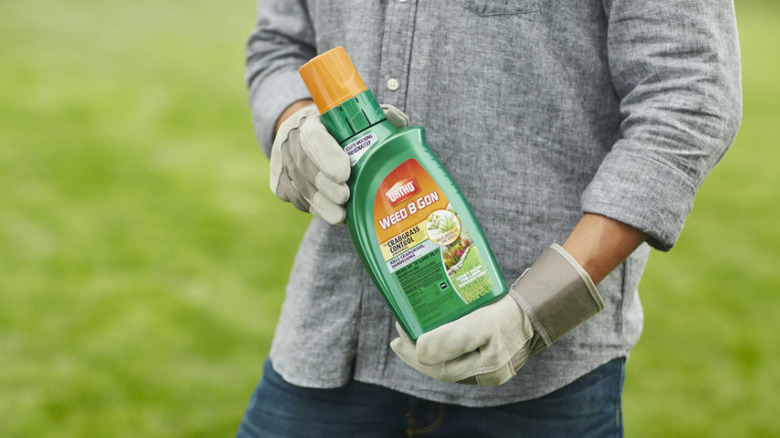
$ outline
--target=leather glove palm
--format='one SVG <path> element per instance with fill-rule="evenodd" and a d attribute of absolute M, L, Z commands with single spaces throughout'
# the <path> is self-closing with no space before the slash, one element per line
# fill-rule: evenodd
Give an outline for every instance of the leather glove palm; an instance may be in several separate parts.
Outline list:
<path fill-rule="evenodd" d="M 350 194 L 347 184 L 351 171 L 350 158 L 322 124 L 316 106 L 312 104 L 297 111 L 280 125 L 271 150 L 270 159 L 270 186 L 275 195 L 284 201 L 292 203 L 298 209 L 307 212 L 332 224 L 344 223 L 346 213 L 344 206 Z M 381 105 L 389 122 L 399 127 L 408 126 L 409 118 L 403 112 L 389 105 Z"/>
<path fill-rule="evenodd" d="M 591 279 L 581 266 L 559 245 L 554 244 L 512 285 L 508 295 L 457 320 L 437 328 L 420 336 L 415 345 L 398 326 L 400 337 L 391 341 L 391 347 L 402 360 L 424 374 L 445 382 L 476 383 L 484 385 L 500 385 L 512 378 L 529 357 L 552 343 L 603 308 L 603 303 Z"/>
<path fill-rule="evenodd" d="M 530 353 L 529 345 L 533 336 L 533 328 L 527 316 L 510 296 L 504 297 L 463 317 L 456 321 L 437 328 L 420 336 L 415 346 L 399 326 L 396 327 L 401 337 L 391 341 L 391 348 L 408 364 L 424 374 L 446 382 L 475 383 L 486 385 L 497 385 L 505 382 L 515 375 L 515 370 L 525 362 Z"/>

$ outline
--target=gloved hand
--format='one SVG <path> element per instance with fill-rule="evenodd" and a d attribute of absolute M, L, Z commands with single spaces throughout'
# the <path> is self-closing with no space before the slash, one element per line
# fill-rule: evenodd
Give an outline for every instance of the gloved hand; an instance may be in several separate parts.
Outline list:
<path fill-rule="evenodd" d="M 601 310 L 603 303 L 591 279 L 575 259 L 559 245 L 553 244 L 511 287 L 508 295 L 459 319 L 424 334 L 414 344 L 397 325 L 400 336 L 391 342 L 391 347 L 404 362 L 424 374 L 445 382 L 474 383 L 485 385 L 500 385 L 511 379 L 531 355 L 541 350 Z"/>
<path fill-rule="evenodd" d="M 322 124 L 316 106 L 312 104 L 299 110 L 282 123 L 277 132 L 270 154 L 270 178 L 271 188 L 275 195 L 284 201 L 290 202 L 298 209 L 310 213 L 332 224 L 344 223 L 346 213 L 344 206 L 350 195 L 347 184 L 351 171 L 350 158 Z M 381 105 L 389 122 L 399 127 L 408 126 L 409 118 L 401 111 L 391 105 Z"/>

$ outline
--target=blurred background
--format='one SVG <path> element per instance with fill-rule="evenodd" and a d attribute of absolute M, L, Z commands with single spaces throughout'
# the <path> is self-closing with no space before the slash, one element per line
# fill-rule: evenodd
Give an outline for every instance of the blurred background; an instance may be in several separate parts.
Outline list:
<path fill-rule="evenodd" d="M 309 218 L 274 199 L 267 187 L 267 163 L 254 142 L 243 82 L 243 46 L 254 20 L 255 0 L 225 2 L 144 0 L 122 2 L 30 0 L 24 1 L 0 1 L 0 437 L 233 437 L 268 350 L 292 257 Z M 737 0 L 743 57 L 744 119 L 737 141 L 702 189 L 677 247 L 670 253 L 654 252 L 640 288 L 646 310 L 646 329 L 628 364 L 624 404 L 627 437 L 780 437 L 780 346 L 775 323 L 780 320 L 780 171 L 777 148 L 780 142 L 780 4 L 775 0 Z"/>

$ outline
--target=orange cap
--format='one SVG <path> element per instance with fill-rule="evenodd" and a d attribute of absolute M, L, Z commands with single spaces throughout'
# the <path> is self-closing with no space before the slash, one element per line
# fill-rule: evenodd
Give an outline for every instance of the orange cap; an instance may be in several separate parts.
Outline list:
<path fill-rule="evenodd" d="M 317 56 L 299 68 L 299 73 L 309 91 L 321 114 L 339 105 L 345 101 L 359 94 L 367 89 L 343 47 L 339 46 Z"/>

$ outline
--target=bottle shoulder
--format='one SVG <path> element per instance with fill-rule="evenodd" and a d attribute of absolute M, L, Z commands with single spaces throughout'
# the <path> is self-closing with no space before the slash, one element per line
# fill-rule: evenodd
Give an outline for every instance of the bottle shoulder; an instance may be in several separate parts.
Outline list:
<path fill-rule="evenodd" d="M 424 128 L 419 126 L 396 128 L 392 131 L 374 132 L 368 132 L 363 135 L 375 135 L 374 139 L 375 143 L 371 147 L 354 165 L 352 171 L 356 175 L 360 175 L 366 172 L 375 173 L 381 168 L 391 169 L 402 162 L 412 158 L 422 162 L 426 162 L 432 159 L 438 161 L 432 153 L 425 140 Z"/>

